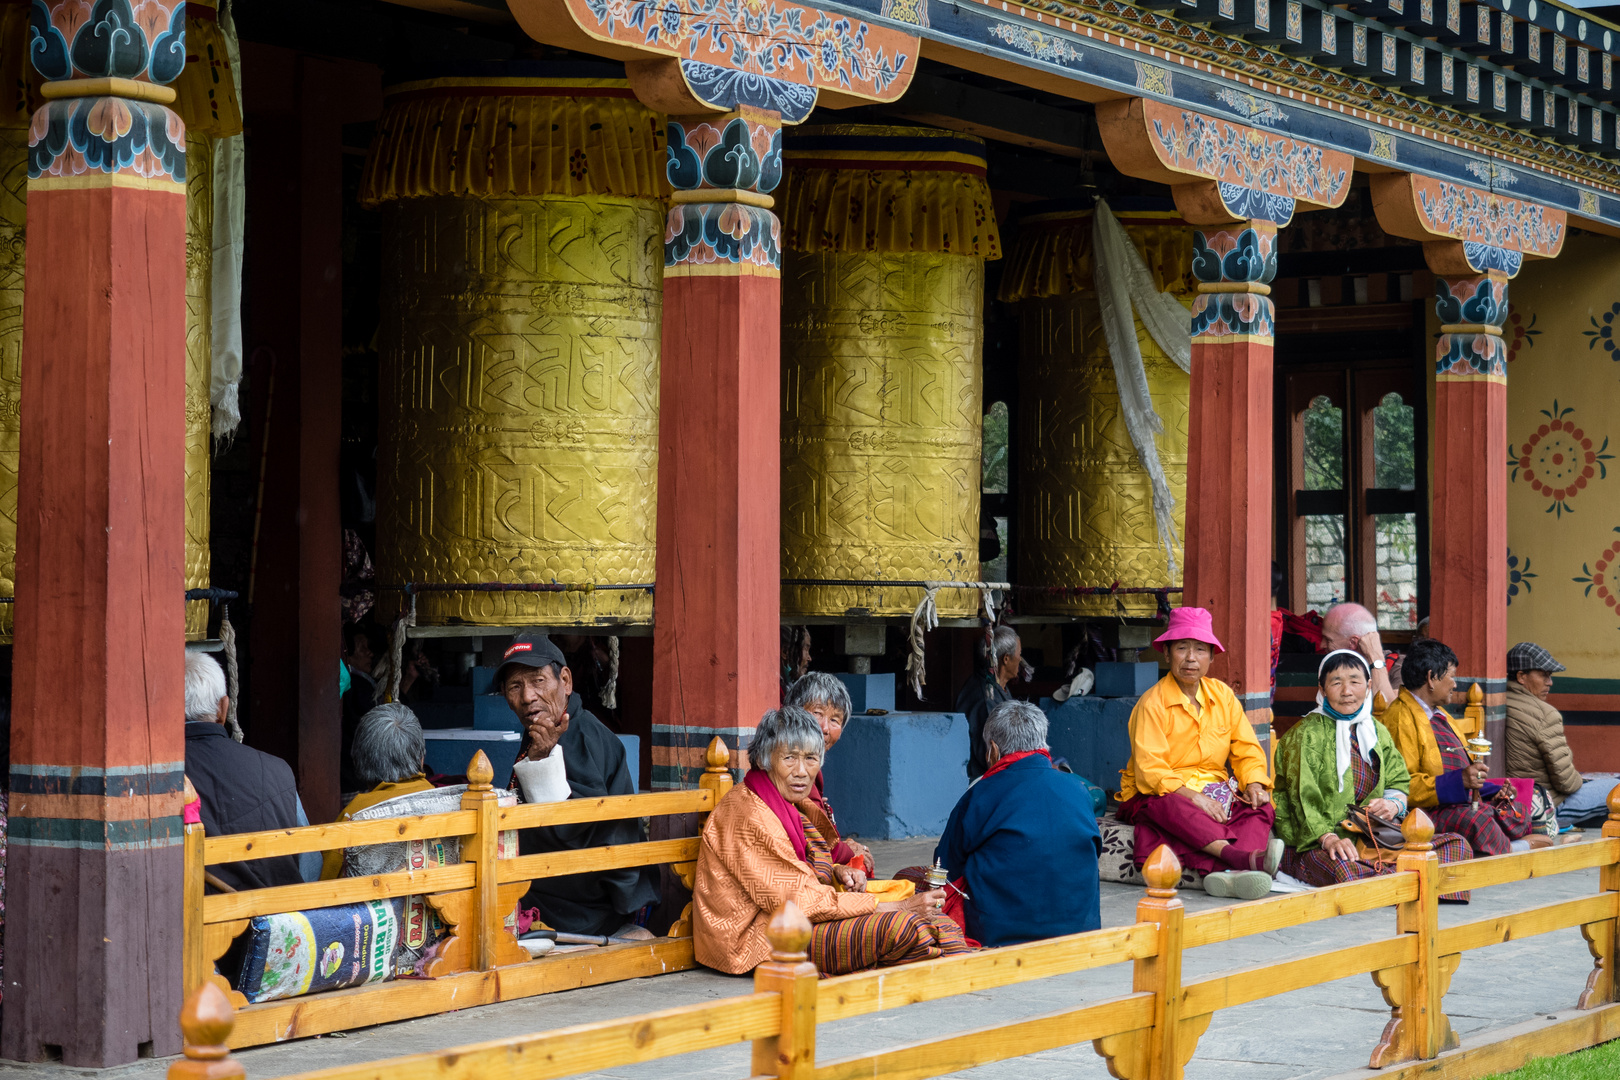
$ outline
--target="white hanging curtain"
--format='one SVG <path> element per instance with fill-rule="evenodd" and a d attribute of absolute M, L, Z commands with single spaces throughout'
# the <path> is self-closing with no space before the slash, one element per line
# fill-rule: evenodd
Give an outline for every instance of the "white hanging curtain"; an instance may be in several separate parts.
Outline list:
<path fill-rule="evenodd" d="M 228 442 L 241 422 L 238 389 L 244 370 L 241 318 L 241 291 L 245 222 L 245 166 L 243 134 L 215 139 L 213 187 L 214 203 L 212 286 L 212 322 L 210 398 L 213 409 L 212 434 L 219 445 Z M 220 4 L 218 22 L 225 41 L 231 73 L 239 102 L 241 93 L 238 37 L 228 4 Z"/>
<path fill-rule="evenodd" d="M 1154 408 L 1134 324 L 1138 318 L 1154 341 L 1184 371 L 1190 372 L 1191 348 L 1191 320 L 1187 309 L 1170 293 L 1156 290 L 1149 268 L 1104 200 L 1098 199 L 1093 218 L 1093 270 L 1103 324 L 1127 429 L 1141 466 L 1150 477 L 1157 533 L 1166 553 L 1171 583 L 1180 574 L 1175 553 L 1180 544 L 1173 519 L 1174 499 L 1158 453 L 1156 437 L 1163 433 L 1163 422 Z"/>

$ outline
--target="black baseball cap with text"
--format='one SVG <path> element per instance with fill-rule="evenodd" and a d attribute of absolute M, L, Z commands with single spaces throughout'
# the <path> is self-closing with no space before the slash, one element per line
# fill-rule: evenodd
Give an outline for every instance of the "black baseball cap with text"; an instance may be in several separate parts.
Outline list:
<path fill-rule="evenodd" d="M 502 693 L 507 675 L 514 664 L 533 668 L 542 668 L 554 664 L 563 667 L 567 667 L 567 661 L 563 654 L 547 635 L 523 632 L 516 635 L 511 639 L 504 651 L 502 662 L 497 669 L 491 687 L 493 693 Z"/>

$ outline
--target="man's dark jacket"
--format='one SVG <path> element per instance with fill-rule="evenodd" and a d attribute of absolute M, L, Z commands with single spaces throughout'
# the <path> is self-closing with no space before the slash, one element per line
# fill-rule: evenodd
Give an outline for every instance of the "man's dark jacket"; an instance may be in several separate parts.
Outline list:
<path fill-rule="evenodd" d="M 638 910 L 659 900 L 657 867 L 636 867 L 535 880 L 521 904 L 538 907 L 545 923 L 554 929 L 573 933 L 609 935 L 624 926 Z M 588 799 L 635 794 L 623 742 L 583 706 L 579 694 L 572 694 L 568 702 L 569 726 L 560 739 L 572 799 Z M 645 840 L 639 818 L 519 830 L 520 854 L 527 855 L 602 846 L 640 843 Z"/>
<path fill-rule="evenodd" d="M 201 818 L 207 837 L 298 827 L 298 797 L 293 772 L 283 760 L 235 742 L 221 723 L 188 721 L 185 725 L 186 747 L 185 757 L 186 773 L 201 800 Z M 227 884 L 239 890 L 298 884 L 302 882 L 296 857 L 284 856 L 211 866 L 209 870 Z"/>
<path fill-rule="evenodd" d="M 1016 761 L 968 789 L 954 808 L 935 852 L 951 879 L 964 878 L 966 933 L 987 948 L 1100 929 L 1098 861 L 1100 838 L 1088 789 L 1077 776 L 1054 769 L 1048 756 L 1035 754 Z"/>
<path fill-rule="evenodd" d="M 983 741 L 984 725 L 990 713 L 998 705 L 1014 698 L 991 674 L 976 671 L 964 684 L 957 696 L 956 711 L 966 714 L 970 744 L 970 756 L 967 767 L 969 779 L 976 779 L 987 770 L 987 750 Z"/>

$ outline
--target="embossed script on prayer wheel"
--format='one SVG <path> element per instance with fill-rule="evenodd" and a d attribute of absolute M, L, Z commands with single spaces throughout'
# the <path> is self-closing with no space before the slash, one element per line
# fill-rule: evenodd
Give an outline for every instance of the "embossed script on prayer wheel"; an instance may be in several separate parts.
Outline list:
<path fill-rule="evenodd" d="M 1017 303 L 1020 311 L 1018 558 L 1017 582 L 1034 587 L 1157 587 L 1175 585 L 1155 523 L 1151 482 L 1139 462 L 1127 430 L 1092 275 L 1092 212 L 1042 214 L 1024 219 L 1002 283 L 1000 299 Z M 1137 321 L 1136 332 L 1153 404 L 1165 427 L 1156 444 L 1176 504 L 1174 515 L 1178 536 L 1183 522 L 1188 440 L 1189 380 Z M 1193 231 L 1172 212 L 1115 211 L 1152 273 L 1155 285 L 1189 304 L 1197 291 L 1186 276 L 1191 257 Z M 1154 595 L 1070 596 L 1029 593 L 1020 597 L 1021 611 L 1029 614 L 1154 616 L 1158 605 Z"/>
<path fill-rule="evenodd" d="M 923 594 L 918 587 L 821 584 L 840 581 L 977 581 L 982 431 L 983 261 L 1001 256 L 985 178 L 982 141 L 934 129 L 838 125 L 789 130 L 785 137 L 784 264 L 782 298 L 782 575 L 816 584 L 783 586 L 782 611 L 785 617 L 910 614 Z M 970 616 L 979 604 L 976 590 L 940 590 L 936 600 L 941 616 Z"/>
<path fill-rule="evenodd" d="M 662 124 L 635 101 L 625 81 L 531 78 L 433 80 L 392 90 L 367 167 L 363 196 L 384 211 L 378 542 L 380 580 L 392 583 L 553 583 L 600 586 L 654 581 L 659 359 L 662 310 Z M 420 623 L 591 625 L 651 621 L 651 593 L 630 590 L 547 593 L 449 592 L 419 596 Z M 537 66 L 505 65 L 509 76 Z"/>
<path fill-rule="evenodd" d="M 185 589 L 206 588 L 210 586 L 211 492 L 211 401 L 213 229 L 213 142 L 207 135 L 194 135 L 188 142 L 187 154 L 186 421 L 185 466 Z M 210 607 L 206 600 L 186 604 L 186 633 L 189 641 L 206 637 Z"/>

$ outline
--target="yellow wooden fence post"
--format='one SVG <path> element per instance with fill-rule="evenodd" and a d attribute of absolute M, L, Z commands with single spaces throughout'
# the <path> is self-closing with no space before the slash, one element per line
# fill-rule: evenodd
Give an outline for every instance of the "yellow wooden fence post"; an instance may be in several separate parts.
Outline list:
<path fill-rule="evenodd" d="M 1381 1068 L 1401 1061 L 1427 1060 L 1458 1045 L 1458 1039 L 1443 1011 L 1443 998 L 1461 955 L 1442 957 L 1438 954 L 1439 861 L 1432 845 L 1434 824 L 1421 809 L 1412 809 L 1401 827 L 1405 845 L 1397 857 L 1397 872 L 1415 874 L 1419 891 L 1415 900 L 1397 905 L 1397 933 L 1414 935 L 1417 946 L 1415 963 L 1372 973 L 1392 1010 L 1392 1017 L 1371 1056 L 1370 1067 Z"/>
<path fill-rule="evenodd" d="M 185 824 L 182 893 L 183 899 L 182 922 L 183 941 L 182 974 L 182 998 L 189 999 L 206 981 L 212 969 L 205 957 L 204 936 L 204 848 L 205 832 L 201 822 Z M 184 782 L 185 799 L 188 804 L 197 798 L 188 777 Z"/>
<path fill-rule="evenodd" d="M 229 1000 L 221 989 L 210 981 L 203 981 L 200 987 L 188 996 L 178 1017 L 183 1039 L 183 1057 L 167 1069 L 167 1080 L 229 1080 L 246 1076 L 244 1067 L 230 1056 L 226 1043 L 235 1025 L 235 1013 Z"/>
<path fill-rule="evenodd" d="M 769 922 L 767 932 L 772 951 L 770 959 L 756 968 L 754 985 L 756 993 L 777 993 L 781 995 L 781 1027 L 778 1036 L 754 1040 L 751 1075 L 757 1077 L 771 1076 L 787 1080 L 810 1080 L 815 1074 L 816 1011 L 818 976 L 816 967 L 808 960 L 807 949 L 812 929 L 810 923 L 795 903 L 789 901 Z"/>
<path fill-rule="evenodd" d="M 1590 1009 L 1616 1000 L 1616 964 L 1620 959 L 1617 948 L 1620 943 L 1620 920 L 1606 919 L 1596 923 L 1586 924 L 1580 927 L 1594 959 L 1594 968 L 1578 1001 L 1578 1009 Z M 1607 802 L 1609 818 L 1602 828 L 1602 837 L 1620 839 L 1620 786 L 1616 786 L 1609 794 Z M 1620 894 L 1620 861 L 1600 867 L 1600 890 Z"/>
<path fill-rule="evenodd" d="M 698 788 L 714 792 L 714 806 L 729 792 L 734 782 L 729 766 L 730 751 L 721 738 L 716 735 L 706 749 L 705 759 L 706 767 L 698 782 Z M 692 937 L 692 905 L 690 901 L 668 932 L 669 937 Z M 674 863 L 672 870 L 689 892 L 694 888 L 696 862 Z M 708 815 L 698 815 L 698 832 L 700 836 Z"/>
<path fill-rule="evenodd" d="M 1483 733 L 1485 726 L 1484 694 L 1480 683 L 1476 681 L 1469 686 L 1467 693 L 1461 735 L 1466 739 Z"/>
<path fill-rule="evenodd" d="M 477 812 L 477 832 L 460 840 L 461 863 L 476 863 L 476 880 L 473 889 L 431 895 L 428 899 L 453 932 L 425 973 L 433 978 L 471 969 L 481 971 L 528 961 L 529 955 L 504 924 L 527 888 L 525 881 L 499 885 L 497 856 L 500 833 L 498 794 L 492 787 L 493 769 L 486 755 L 479 749 L 468 766 L 468 786 L 462 797 L 461 809 Z"/>
<path fill-rule="evenodd" d="M 1183 871 L 1178 859 L 1167 846 L 1158 847 L 1149 857 L 1141 870 L 1147 885 L 1146 895 L 1137 906 L 1137 922 L 1158 925 L 1158 939 L 1155 955 L 1134 961 L 1133 992 L 1154 994 L 1153 1025 L 1149 1030 L 1128 1032 L 1093 1040 L 1094 1050 L 1104 1058 L 1111 1074 L 1119 1080 L 1181 1080 L 1186 1062 L 1210 1020 L 1209 1014 L 1184 1021 L 1181 1015 L 1182 991 L 1183 905 L 1176 893 Z"/>

